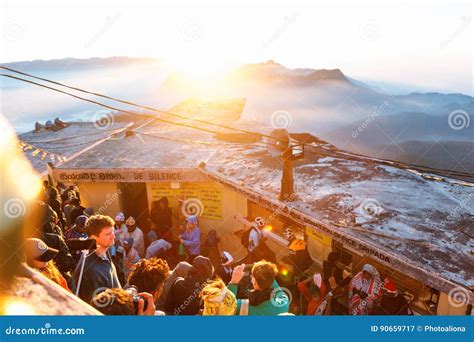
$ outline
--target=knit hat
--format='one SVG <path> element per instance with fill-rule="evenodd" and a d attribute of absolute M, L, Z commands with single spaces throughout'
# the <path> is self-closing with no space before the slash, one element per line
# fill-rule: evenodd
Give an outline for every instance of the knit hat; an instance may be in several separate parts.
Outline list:
<path fill-rule="evenodd" d="M 192 264 L 192 270 L 197 277 L 197 278 L 206 280 L 211 278 L 214 272 L 214 269 L 211 262 L 209 258 L 202 256 L 197 256 L 194 260 Z"/>
<path fill-rule="evenodd" d="M 125 224 L 128 226 L 132 226 L 136 224 L 136 223 L 135 219 L 131 216 L 126 220 Z"/>
<path fill-rule="evenodd" d="M 39 239 L 35 238 L 28 238 L 25 243 L 25 255 L 28 260 L 36 260 L 40 261 L 47 262 L 51 260 L 58 254 L 58 250 L 53 248 L 48 247 L 46 243 Z"/>
<path fill-rule="evenodd" d="M 120 212 L 119 211 L 116 215 L 115 220 L 116 221 L 124 222 L 125 221 L 125 217 L 124 213 Z"/>
<path fill-rule="evenodd" d="M 76 230 L 79 229 L 83 229 L 85 226 L 86 222 L 88 218 L 88 217 L 84 215 L 81 215 L 77 217 L 75 221 L 75 226 Z"/>
<path fill-rule="evenodd" d="M 391 293 L 395 293 L 397 292 L 397 288 L 395 282 L 391 279 L 387 277 L 384 281 L 384 288 L 386 292 Z"/>
<path fill-rule="evenodd" d="M 196 224 L 198 220 L 196 215 L 192 215 L 188 216 L 186 220 L 187 222 L 192 224 Z"/>

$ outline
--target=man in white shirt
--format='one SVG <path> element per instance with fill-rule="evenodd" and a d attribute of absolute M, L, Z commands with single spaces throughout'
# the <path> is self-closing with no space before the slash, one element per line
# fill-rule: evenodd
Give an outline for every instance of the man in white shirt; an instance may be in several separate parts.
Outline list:
<path fill-rule="evenodd" d="M 145 254 L 144 234 L 143 233 L 141 229 L 136 226 L 136 221 L 131 215 L 126 221 L 125 223 L 127 227 L 127 231 L 124 235 L 124 238 L 132 237 L 134 241 L 134 247 L 137 251 L 140 257 L 143 258 Z"/>

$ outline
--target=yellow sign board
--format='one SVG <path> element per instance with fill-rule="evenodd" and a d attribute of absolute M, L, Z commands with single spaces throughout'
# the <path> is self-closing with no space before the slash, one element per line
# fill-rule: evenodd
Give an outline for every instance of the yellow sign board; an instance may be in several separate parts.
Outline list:
<path fill-rule="evenodd" d="M 201 204 L 202 202 L 202 217 L 212 219 L 219 220 L 223 220 L 222 209 L 222 190 L 220 186 L 214 183 L 180 183 L 180 189 L 171 189 L 170 184 L 162 183 L 149 183 L 149 187 L 151 194 L 152 202 L 166 196 L 169 200 L 170 206 L 175 207 L 180 204 L 179 201 L 184 201 L 190 199 L 198 199 Z"/>
<path fill-rule="evenodd" d="M 332 238 L 329 236 L 323 234 L 315 230 L 310 227 L 306 227 L 306 234 L 310 237 L 316 240 L 325 246 L 331 246 Z"/>

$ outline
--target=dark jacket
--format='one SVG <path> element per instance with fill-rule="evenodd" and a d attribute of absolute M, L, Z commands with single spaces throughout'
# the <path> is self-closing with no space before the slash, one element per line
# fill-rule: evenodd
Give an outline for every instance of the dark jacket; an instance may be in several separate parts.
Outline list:
<path fill-rule="evenodd" d="M 158 202 L 152 210 L 150 214 L 151 220 L 157 227 L 157 232 L 159 237 L 169 241 L 171 231 L 172 227 L 172 212 L 168 205 L 168 200 L 165 196 L 158 201 Z M 164 208 L 160 208 L 160 202 L 166 206 Z"/>
<path fill-rule="evenodd" d="M 189 272 L 187 278 L 177 278 L 170 290 L 165 305 L 165 312 L 170 315 L 198 315 L 201 307 L 201 302 L 199 294 L 207 281 L 212 277 L 213 271 L 212 265 L 209 259 L 202 256 L 197 256 L 193 262 L 193 266 Z"/>
<path fill-rule="evenodd" d="M 381 304 L 372 310 L 371 315 L 409 315 L 409 306 L 408 302 L 404 296 L 398 293 L 395 296 L 387 294 L 384 294 L 382 297 Z"/>
<path fill-rule="evenodd" d="M 93 252 L 87 256 L 85 260 L 84 269 L 81 283 L 80 284 L 79 297 L 88 303 L 89 303 L 94 295 L 100 292 L 99 288 L 121 288 L 121 285 L 118 279 L 115 267 L 111 260 L 110 255 L 109 257 L 108 252 L 104 258 L 99 257 L 95 252 Z M 74 278 L 76 282 L 77 286 L 79 286 L 79 280 L 82 263 L 82 258 L 76 267 L 74 274 Z"/>
<path fill-rule="evenodd" d="M 74 261 L 69 249 L 63 237 L 59 235 L 51 233 L 45 233 L 42 237 L 43 240 L 48 246 L 58 250 L 59 251 L 55 258 L 53 259 L 58 269 L 64 276 L 67 272 L 71 271 L 74 264 Z"/>

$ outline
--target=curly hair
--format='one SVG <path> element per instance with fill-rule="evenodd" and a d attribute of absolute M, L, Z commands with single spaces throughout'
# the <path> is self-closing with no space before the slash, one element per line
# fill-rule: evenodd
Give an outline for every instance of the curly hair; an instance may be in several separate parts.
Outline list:
<path fill-rule="evenodd" d="M 119 288 L 111 288 L 99 293 L 91 300 L 90 304 L 99 311 L 105 315 L 135 315 L 135 310 L 132 297 L 126 290 Z"/>
<path fill-rule="evenodd" d="M 115 222 L 111 217 L 97 214 L 96 215 L 90 216 L 87 220 L 85 226 L 86 233 L 90 236 L 93 235 L 98 236 L 105 227 L 113 227 L 115 224 Z"/>
<path fill-rule="evenodd" d="M 200 293 L 200 296 L 202 300 L 207 300 L 210 298 L 217 296 L 226 286 L 222 279 L 220 278 L 216 278 L 205 283 L 205 285 Z"/>
<path fill-rule="evenodd" d="M 269 288 L 272 284 L 278 272 L 277 266 L 273 263 L 263 260 L 256 262 L 252 268 L 251 273 L 258 285 L 262 290 Z"/>
<path fill-rule="evenodd" d="M 138 262 L 133 268 L 129 276 L 128 283 L 137 287 L 138 292 L 147 292 L 151 294 L 160 289 L 164 282 L 169 276 L 169 266 L 165 260 L 154 257 L 148 259 L 143 259 Z"/>

